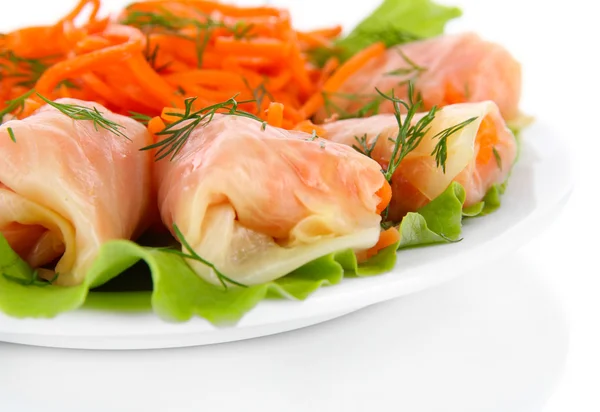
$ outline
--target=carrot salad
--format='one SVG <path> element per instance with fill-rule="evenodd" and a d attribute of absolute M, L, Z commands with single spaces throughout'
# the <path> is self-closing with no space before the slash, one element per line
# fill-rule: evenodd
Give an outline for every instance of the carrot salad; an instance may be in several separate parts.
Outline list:
<path fill-rule="evenodd" d="M 305 32 L 294 30 L 288 11 L 272 7 L 239 7 L 206 0 L 161 0 L 133 3 L 114 17 L 99 17 L 100 0 L 81 0 L 75 9 L 52 26 L 30 27 L 11 32 L 0 38 L 0 109 L 18 118 L 27 117 L 44 102 L 35 94 L 21 98 L 33 89 L 50 100 L 67 97 L 98 102 L 115 112 L 123 114 L 140 113 L 150 117 L 160 116 L 165 108 L 183 108 L 186 97 L 196 97 L 195 106 L 203 107 L 235 97 L 241 110 L 245 110 L 278 127 L 307 129 L 308 120 L 323 104 L 323 91 L 332 92 L 368 60 L 384 51 L 384 45 L 378 42 L 341 65 L 335 56 L 330 58 L 322 68 L 309 63 L 308 52 L 317 48 L 328 48 L 341 33 L 340 26 Z M 20 98 L 20 104 L 10 107 L 11 101 Z"/>

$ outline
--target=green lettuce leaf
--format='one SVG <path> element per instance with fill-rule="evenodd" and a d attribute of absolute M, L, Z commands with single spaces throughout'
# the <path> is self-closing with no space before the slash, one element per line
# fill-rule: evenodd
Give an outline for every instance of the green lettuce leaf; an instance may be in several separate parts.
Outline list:
<path fill-rule="evenodd" d="M 239 287 L 225 288 L 208 283 L 194 273 L 182 257 L 159 248 L 145 247 L 129 241 L 120 240 L 108 242 L 101 247 L 99 254 L 82 284 L 74 287 L 63 287 L 40 282 L 30 283 L 36 274 L 10 247 L 5 239 L 0 234 L 0 310 L 13 317 L 51 317 L 82 307 L 123 311 L 153 309 L 161 318 L 171 321 L 186 321 L 195 316 L 199 316 L 217 325 L 234 324 L 262 300 L 268 298 L 305 299 L 321 287 L 335 285 L 341 282 L 344 276 L 371 276 L 387 272 L 393 269 L 396 263 L 398 249 L 457 240 L 461 231 L 462 206 L 465 196 L 464 189 L 458 184 L 452 184 L 444 193 L 416 213 L 410 213 L 400 226 L 402 241 L 385 249 L 368 261 L 359 263 L 354 252 L 350 250 L 328 255 L 314 261 L 275 281 L 245 288 Z M 127 271 L 141 261 L 146 263 L 152 278 L 153 292 L 95 292 L 90 290 L 113 280 L 117 275 L 128 276 Z"/>
<path fill-rule="evenodd" d="M 467 217 L 471 217 L 484 216 L 493 212 L 497 210 L 501 205 L 501 195 L 503 194 L 506 187 L 506 183 L 499 185 L 493 185 L 488 191 L 482 201 L 475 204 L 469 207 L 463 209 L 463 216 Z"/>
<path fill-rule="evenodd" d="M 447 243 L 459 240 L 462 228 L 462 212 L 463 206 L 466 196 L 464 189 L 460 184 L 453 182 L 442 194 L 415 213 L 409 213 L 405 216 L 400 225 L 401 242 L 399 248 L 405 248 L 423 246 L 440 243 Z"/>
<path fill-rule="evenodd" d="M 320 49 L 316 53 L 315 58 L 320 65 L 335 53 L 343 62 L 361 50 L 378 41 L 382 41 L 389 47 L 423 38 L 434 37 L 443 34 L 447 22 L 462 15 L 460 8 L 439 5 L 430 0 L 384 0 L 382 4 L 370 15 L 360 23 L 345 37 L 336 42 L 335 52 Z"/>

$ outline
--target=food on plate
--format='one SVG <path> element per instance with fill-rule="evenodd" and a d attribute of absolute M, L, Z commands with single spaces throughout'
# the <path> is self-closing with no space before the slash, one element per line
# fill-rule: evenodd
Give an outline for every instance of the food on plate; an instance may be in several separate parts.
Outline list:
<path fill-rule="evenodd" d="M 459 9 L 425 0 L 386 0 L 350 32 L 339 26 L 298 28 L 289 10 L 269 5 L 239 6 L 212 0 L 140 0 L 107 15 L 98 0 L 80 0 L 69 14 L 53 24 L 19 29 L 0 36 L 0 202 L 0 311 L 15 317 L 51 317 L 112 296 L 107 302 L 143 301 L 164 319 L 182 321 L 197 315 L 215 324 L 235 323 L 264 298 L 305 299 L 321 287 L 337 285 L 346 277 L 372 276 L 390 272 L 407 248 L 460 241 L 463 218 L 487 215 L 498 207 L 517 156 L 518 139 L 508 128 L 522 128 L 527 119 L 520 111 L 521 67 L 507 50 L 472 33 L 445 34 L 446 23 L 462 14 Z"/>
<path fill-rule="evenodd" d="M 3 160 L 0 166 L 0 232 L 16 252 L 32 267 L 39 270 L 40 277 L 55 278 L 55 284 L 66 286 L 79 284 L 90 268 L 102 244 L 113 239 L 130 239 L 145 229 L 153 201 L 151 195 L 151 158 L 149 153 L 138 150 L 149 144 L 150 136 L 145 127 L 132 119 L 111 113 L 101 105 L 70 99 L 59 99 L 51 105 L 45 105 L 26 119 L 8 121 L 0 126 L 0 151 Z M 74 116 L 87 116 L 95 120 L 77 120 L 64 113 Z"/>
<path fill-rule="evenodd" d="M 376 53 L 332 92 L 327 94 L 324 105 L 319 112 L 319 118 L 323 119 L 336 115 L 344 117 L 355 117 L 355 113 L 365 112 L 370 115 L 376 104 L 380 112 L 392 113 L 393 109 L 391 102 L 383 101 L 374 90 L 378 89 L 388 94 L 393 89 L 397 97 L 408 98 L 408 82 L 413 81 L 416 92 L 422 97 L 424 104 L 423 110 L 459 103 L 470 102 L 494 101 L 498 106 L 503 117 L 507 120 L 514 120 L 519 114 L 519 103 L 521 92 L 521 66 L 507 50 L 501 46 L 485 40 L 475 33 L 460 33 L 462 34 L 445 35 L 395 46 L 383 51 Z"/>
<path fill-rule="evenodd" d="M 167 227 L 176 227 L 197 254 L 211 263 L 214 268 L 193 260 L 189 263 L 203 278 L 218 284 L 220 272 L 244 285 L 259 284 L 276 279 L 322 256 L 345 249 L 366 250 L 377 244 L 380 232 L 380 212 L 388 206 L 390 188 L 377 163 L 347 146 L 326 141 L 303 132 L 285 130 L 269 126 L 263 127 L 260 121 L 246 117 L 218 115 L 193 129 L 172 161 L 157 161 L 155 171 L 160 212 Z M 179 124 L 169 125 L 173 131 L 189 127 L 192 120 L 179 120 Z"/>
<path fill-rule="evenodd" d="M 496 105 L 489 101 L 480 103 L 465 103 L 446 106 L 437 112 L 415 148 L 400 159 L 401 153 L 396 153 L 396 160 L 400 163 L 391 177 L 392 197 L 388 218 L 392 221 L 399 221 L 409 212 L 415 212 L 440 195 L 454 181 L 462 185 L 466 191 L 465 209 L 482 201 L 489 190 L 495 185 L 500 185 L 505 182 L 516 159 L 517 151 L 517 141 L 506 125 Z M 393 114 L 380 114 L 363 119 L 350 119 L 331 122 L 322 126 L 324 137 L 331 141 L 352 146 L 378 161 L 384 170 L 388 170 L 400 130 L 397 120 Z M 411 120 L 414 124 L 426 117 L 428 113 L 420 113 Z M 443 132 L 453 127 L 454 133 Z"/>

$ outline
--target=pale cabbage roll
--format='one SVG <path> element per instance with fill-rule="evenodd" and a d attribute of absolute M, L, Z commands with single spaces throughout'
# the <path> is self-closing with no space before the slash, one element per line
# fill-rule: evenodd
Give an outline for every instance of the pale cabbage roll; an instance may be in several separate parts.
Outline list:
<path fill-rule="evenodd" d="M 75 285 L 81 283 L 103 243 L 115 239 L 130 239 L 144 229 L 152 202 L 151 179 L 151 155 L 139 149 L 151 143 L 151 138 L 145 127 L 130 118 L 112 113 L 99 104 L 70 99 L 59 99 L 57 103 L 78 105 L 98 109 L 103 117 L 122 126 L 119 130 L 131 140 L 96 126 L 90 120 L 74 120 L 48 105 L 23 120 L 13 120 L 0 125 L 0 231 L 14 250 L 34 268 L 46 268 L 40 272 L 46 277 L 58 272 L 57 285 Z M 13 131 L 16 142 L 10 139 L 9 129 Z"/>
<path fill-rule="evenodd" d="M 446 106 L 438 111 L 429 130 L 418 147 L 406 156 L 394 174 L 392 181 L 392 200 L 390 206 L 390 218 L 397 221 L 408 212 L 414 212 L 438 196 L 454 181 L 463 185 L 466 191 L 465 208 L 481 201 L 489 189 L 495 184 L 501 184 L 506 180 L 517 157 L 517 143 L 515 137 L 507 127 L 496 104 L 490 101 L 478 103 L 465 103 Z M 321 125 L 325 132 L 325 137 L 333 142 L 360 147 L 357 138 L 367 136 L 366 142 L 369 147 L 378 139 L 371 156 L 386 169 L 390 161 L 399 127 L 393 114 L 383 114 L 366 118 L 342 120 Z M 434 138 L 439 132 L 466 121 L 472 118 L 477 119 L 447 138 L 447 159 L 444 170 L 436 164 L 435 158 L 432 154 L 440 138 Z M 425 114 L 415 116 L 414 122 Z"/>
<path fill-rule="evenodd" d="M 346 146 L 329 142 L 302 132 L 279 129 L 269 126 L 263 131 L 260 122 L 245 117 L 218 115 L 209 123 L 195 128 L 175 160 L 164 159 L 158 161 L 155 168 L 160 212 L 165 225 L 170 228 L 176 225 L 197 255 L 214 265 L 222 274 L 244 285 L 259 284 L 279 278 L 320 257 L 341 250 L 366 250 L 377 243 L 380 232 L 380 211 L 387 203 L 380 195 L 380 190 L 388 185 L 377 163 Z M 218 275 L 208 266 L 190 258 L 189 263 L 200 276 L 213 283 L 219 283 Z"/>

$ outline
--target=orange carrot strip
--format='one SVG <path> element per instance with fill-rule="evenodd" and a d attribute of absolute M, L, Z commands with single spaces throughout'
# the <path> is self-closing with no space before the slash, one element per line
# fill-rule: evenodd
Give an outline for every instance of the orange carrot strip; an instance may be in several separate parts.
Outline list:
<path fill-rule="evenodd" d="M 284 105 L 280 103 L 273 102 L 269 104 L 267 115 L 267 121 L 271 126 L 278 127 L 282 126 L 283 119 Z"/>
<path fill-rule="evenodd" d="M 355 55 L 342 65 L 324 85 L 324 89 L 329 92 L 336 91 L 349 77 L 374 58 L 383 54 L 386 49 L 384 43 L 378 42 L 364 49 Z"/>
<path fill-rule="evenodd" d="M 137 53 L 127 59 L 125 63 L 136 76 L 140 85 L 144 87 L 147 93 L 150 94 L 164 105 L 168 105 L 178 100 L 175 95 L 175 89 L 166 82 L 160 75 L 156 73 L 145 59 L 142 54 Z"/>
<path fill-rule="evenodd" d="M 77 54 L 82 54 L 87 53 L 108 47 L 109 47 L 113 44 L 107 39 L 97 35 L 91 35 L 76 43 L 75 50 Z"/>
<path fill-rule="evenodd" d="M 165 107 L 162 111 L 161 115 L 160 117 L 167 123 L 172 123 L 182 119 L 181 118 L 181 117 L 175 115 L 175 114 L 179 114 L 181 115 L 185 114 L 185 110 L 183 109 L 176 108 L 172 107 Z"/>
<path fill-rule="evenodd" d="M 332 74 L 339 66 L 339 62 L 338 58 L 334 56 L 327 60 L 321 71 L 318 82 L 318 87 L 321 88 L 323 87 L 325 83 Z"/>
<path fill-rule="evenodd" d="M 81 13 L 85 7 L 90 3 L 93 7 L 92 12 L 90 16 L 90 21 L 94 20 L 100 8 L 100 0 L 81 0 L 75 8 L 66 16 L 60 22 L 70 21 L 74 21 Z"/>
<path fill-rule="evenodd" d="M 299 36 L 300 34 L 307 35 L 314 35 L 321 36 L 327 38 L 334 38 L 338 36 L 342 33 L 343 29 L 343 27 L 339 25 L 333 27 L 314 30 L 306 32 L 298 32 Z"/>
<path fill-rule="evenodd" d="M 109 32 L 127 37 L 127 41 L 121 44 L 104 49 L 95 51 L 69 60 L 63 61 L 49 68 L 39 79 L 36 85 L 36 90 L 43 95 L 49 95 L 60 81 L 70 76 L 82 73 L 96 67 L 113 63 L 126 56 L 137 51 L 142 52 L 145 39 L 143 34 L 138 30 L 132 27 L 119 25 L 114 25 L 107 28 L 107 32 Z"/>
<path fill-rule="evenodd" d="M 158 116 L 153 118 L 148 122 L 148 131 L 151 135 L 155 135 L 165 129 L 166 126 L 164 121 L 159 117 Z"/>
<path fill-rule="evenodd" d="M 327 47 L 331 47 L 331 41 L 325 37 L 316 34 L 312 34 L 297 32 L 298 40 L 306 46 L 306 48 Z"/>
<path fill-rule="evenodd" d="M 392 197 L 392 192 L 390 184 L 384 180 L 384 183 L 380 189 L 376 192 L 376 196 L 380 197 L 380 201 L 377 207 L 376 212 L 379 214 L 383 212 L 386 209 L 390 202 Z"/>
<path fill-rule="evenodd" d="M 294 126 L 294 122 L 287 119 L 283 119 L 281 127 L 287 130 L 289 130 L 293 129 Z"/>
<path fill-rule="evenodd" d="M 274 59 L 284 59 L 289 53 L 289 46 L 285 43 L 278 40 L 267 38 L 254 38 L 251 40 L 237 40 L 231 37 L 217 37 L 215 40 L 215 51 L 223 53 L 241 55 L 249 55 L 253 57 L 264 57 Z"/>
<path fill-rule="evenodd" d="M 280 90 L 286 86 L 291 78 L 291 72 L 286 70 L 275 77 L 270 78 L 268 81 L 268 88 L 270 92 L 275 92 Z"/>
<path fill-rule="evenodd" d="M 313 95 L 305 104 L 302 109 L 304 114 L 307 118 L 313 115 L 321 108 L 324 103 L 323 92 L 334 92 L 353 74 L 375 57 L 379 56 L 385 52 L 385 45 L 380 42 L 372 45 L 364 49 L 355 55 L 346 62 L 327 80 L 323 86 L 323 90 Z"/>
<path fill-rule="evenodd" d="M 221 70 L 206 70 L 201 69 L 184 72 L 180 72 L 164 76 L 165 80 L 171 84 L 179 84 L 183 82 L 187 82 L 202 86 L 215 87 L 220 87 L 224 86 L 242 88 L 246 87 L 243 77 L 237 73 Z"/>
<path fill-rule="evenodd" d="M 297 39 L 293 38 L 290 40 L 293 42 L 292 49 L 291 59 L 291 63 L 292 77 L 296 80 L 301 92 L 305 95 L 309 95 L 313 92 L 314 88 L 306 69 L 306 61 L 302 55 L 300 51 L 299 47 L 297 43 Z"/>
<path fill-rule="evenodd" d="M 380 237 L 376 245 L 371 248 L 367 251 L 367 258 L 374 256 L 382 250 L 398 242 L 401 237 L 399 231 L 394 227 L 393 227 L 381 232 Z"/>

